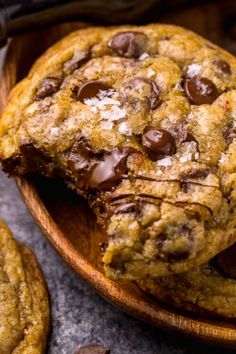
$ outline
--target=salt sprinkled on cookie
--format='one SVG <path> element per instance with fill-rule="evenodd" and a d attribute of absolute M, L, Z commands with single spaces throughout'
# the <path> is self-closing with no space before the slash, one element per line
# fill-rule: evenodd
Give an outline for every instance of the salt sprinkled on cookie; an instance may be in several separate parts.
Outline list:
<path fill-rule="evenodd" d="M 172 165 L 172 161 L 171 157 L 165 157 L 165 158 L 158 160 L 157 163 L 158 166 L 163 166 L 167 167 L 165 166 L 170 166 Z"/>
<path fill-rule="evenodd" d="M 120 133 L 125 135 L 130 136 L 132 135 L 132 131 L 131 130 L 128 126 L 127 122 L 123 122 L 118 125 L 118 129 Z"/>
<path fill-rule="evenodd" d="M 124 118 L 126 115 L 126 111 L 118 107 L 121 105 L 121 102 L 111 97 L 115 93 L 115 89 L 110 89 L 108 90 L 100 90 L 97 96 L 91 98 L 85 99 L 84 99 L 83 103 L 91 107 L 91 110 L 96 114 L 98 109 L 99 110 L 101 119 L 105 119 L 110 121 L 110 122 Z"/>
<path fill-rule="evenodd" d="M 149 58 L 150 57 L 148 53 L 145 52 L 141 54 L 139 58 L 139 60 L 143 60 Z"/>
<path fill-rule="evenodd" d="M 187 72 L 187 73 L 189 77 L 193 77 L 199 75 L 201 72 L 202 66 L 198 64 L 193 64 L 189 65 Z"/>
<path fill-rule="evenodd" d="M 156 72 L 155 74 L 155 71 L 149 68 L 148 67 L 147 73 L 147 77 L 150 78 L 154 76 L 155 76 Z"/>

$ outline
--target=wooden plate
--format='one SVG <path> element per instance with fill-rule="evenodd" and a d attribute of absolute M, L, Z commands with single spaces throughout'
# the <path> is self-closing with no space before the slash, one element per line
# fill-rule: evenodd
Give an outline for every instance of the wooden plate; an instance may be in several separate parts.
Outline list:
<path fill-rule="evenodd" d="M 97 226 L 95 218 L 87 206 L 86 202 L 67 189 L 59 181 L 36 177 L 25 177 L 16 179 L 23 198 L 30 211 L 46 237 L 66 262 L 70 265 L 72 269 L 96 289 L 105 298 L 125 311 L 156 326 L 181 333 L 188 337 L 215 344 L 230 347 L 236 347 L 236 330 L 233 324 L 217 321 L 210 321 L 198 318 L 188 313 L 181 313 L 156 302 L 139 290 L 134 283 L 125 281 L 113 282 L 107 279 L 103 274 L 100 262 L 100 256 L 99 243 L 103 241 L 103 235 Z M 84 24 L 73 23 L 57 25 L 49 28 L 15 38 L 11 41 L 6 57 L 1 84 L 1 91 L 0 104 L 4 105 L 11 87 L 26 74 L 31 64 L 42 51 L 58 39 L 74 29 L 84 26 Z M 163 21 L 181 24 L 190 28 L 189 17 L 200 19 L 198 23 L 191 24 L 194 29 L 211 38 L 219 38 L 219 26 L 221 10 L 213 5 L 204 5 L 204 10 L 202 7 L 175 13 L 173 17 L 162 18 Z M 212 11 L 210 6 L 214 6 L 214 22 L 211 18 Z M 209 27 L 209 23 L 214 23 L 214 26 Z"/>

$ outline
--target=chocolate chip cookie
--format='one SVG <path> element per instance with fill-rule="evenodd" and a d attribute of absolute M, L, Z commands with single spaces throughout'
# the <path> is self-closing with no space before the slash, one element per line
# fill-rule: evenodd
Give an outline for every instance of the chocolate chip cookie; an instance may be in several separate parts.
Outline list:
<path fill-rule="evenodd" d="M 163 302 L 185 310 L 196 312 L 198 314 L 212 317 L 217 316 L 228 318 L 236 319 L 236 263 L 235 259 L 236 251 L 236 244 L 221 253 L 212 261 L 205 265 L 203 265 L 188 272 L 165 277 L 155 278 L 148 278 L 138 281 L 140 288 L 149 293 L 159 300 Z"/>
<path fill-rule="evenodd" d="M 0 310 L 0 321 L 1 325 L 0 338 L 0 350 L 1 354 L 28 354 L 43 354 L 45 350 L 50 320 L 48 298 L 42 273 L 33 253 L 24 245 L 16 243 L 7 227 L 0 220 L 0 299 L 1 303 Z"/>
<path fill-rule="evenodd" d="M 97 215 L 98 221 L 107 234 L 107 244 L 103 256 L 107 276 L 114 278 L 138 279 L 147 276 L 161 276 L 182 272 L 205 263 L 215 255 L 236 241 L 235 199 L 236 195 L 235 123 L 236 115 L 236 60 L 233 56 L 196 34 L 175 26 L 153 24 L 144 27 L 126 26 L 109 28 L 93 27 L 74 32 L 53 46 L 35 63 L 28 76 L 13 89 L 0 121 L 0 150 L 2 169 L 10 175 L 18 175 L 35 172 L 48 176 L 59 176 L 80 195 L 84 196 Z"/>

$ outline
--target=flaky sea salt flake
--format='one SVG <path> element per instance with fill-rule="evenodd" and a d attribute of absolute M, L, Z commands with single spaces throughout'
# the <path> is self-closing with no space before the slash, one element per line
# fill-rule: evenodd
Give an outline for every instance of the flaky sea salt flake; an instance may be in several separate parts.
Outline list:
<path fill-rule="evenodd" d="M 127 122 L 124 122 L 120 123 L 118 127 L 118 131 L 122 134 L 129 136 L 133 135 L 132 134 L 132 131 L 131 130 L 128 126 Z"/>
<path fill-rule="evenodd" d="M 183 88 L 180 82 L 178 82 L 175 86 L 175 90 L 183 91 Z"/>
<path fill-rule="evenodd" d="M 57 136 L 59 132 L 59 128 L 57 127 L 52 127 L 50 131 L 50 134 L 53 136 Z"/>
<path fill-rule="evenodd" d="M 120 108 L 117 106 L 114 105 L 109 108 L 111 109 L 104 110 L 100 112 L 100 115 L 102 119 L 106 119 L 112 121 L 118 120 L 124 118 L 126 116 L 126 112 L 125 110 Z"/>
<path fill-rule="evenodd" d="M 139 58 L 139 60 L 143 60 L 150 57 L 148 53 L 145 52 L 141 54 Z"/>
<path fill-rule="evenodd" d="M 154 76 L 155 76 L 155 71 L 149 68 L 147 70 L 147 77 L 150 78 Z"/>
<path fill-rule="evenodd" d="M 157 161 L 158 166 L 166 166 L 164 167 L 168 166 L 171 166 L 172 164 L 172 159 L 170 157 L 166 157 L 162 159 Z"/>
<path fill-rule="evenodd" d="M 182 163 L 189 161 L 193 160 L 192 159 L 192 155 L 193 154 L 190 153 L 186 154 L 186 155 L 179 158 L 179 161 Z"/>
<path fill-rule="evenodd" d="M 187 72 L 187 73 L 189 77 L 193 77 L 199 75 L 201 71 L 202 68 L 201 65 L 197 64 L 192 64 L 190 65 L 189 66 Z"/>
<path fill-rule="evenodd" d="M 103 129 L 111 130 L 113 127 L 113 123 L 110 121 L 103 121 L 102 123 L 101 121 L 100 127 Z"/>
<path fill-rule="evenodd" d="M 115 94 L 115 89 L 111 89 L 107 90 L 100 90 L 97 96 L 99 96 L 97 97 L 101 100 L 106 97 L 110 97 L 113 96 L 114 92 Z"/>

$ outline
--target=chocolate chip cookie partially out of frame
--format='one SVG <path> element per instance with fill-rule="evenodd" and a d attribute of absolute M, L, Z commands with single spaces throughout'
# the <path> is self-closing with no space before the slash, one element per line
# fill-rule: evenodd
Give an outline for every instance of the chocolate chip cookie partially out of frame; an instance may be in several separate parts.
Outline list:
<path fill-rule="evenodd" d="M 1 325 L 0 338 L 0 354 L 24 354 L 28 353 L 33 354 L 41 354 L 45 352 L 48 333 L 50 325 L 50 315 L 47 291 L 42 273 L 32 251 L 22 244 L 17 244 L 9 230 L 0 219 L 0 297 L 1 301 L 0 312 L 0 321 Z"/>
<path fill-rule="evenodd" d="M 59 176 L 80 195 L 85 197 L 107 235 L 107 243 L 102 255 L 107 276 L 114 279 L 122 278 L 135 279 L 151 276 L 162 276 L 185 271 L 204 263 L 236 241 L 235 199 L 236 195 L 235 123 L 236 115 L 236 60 L 233 56 L 194 33 L 175 26 L 153 24 L 144 27 L 126 26 L 109 28 L 93 27 L 74 32 L 50 48 L 35 64 L 26 78 L 13 89 L 0 121 L 0 150 L 2 169 L 11 176 L 34 172 L 49 176 Z"/>
<path fill-rule="evenodd" d="M 208 317 L 220 317 L 236 319 L 236 243 L 229 248 L 217 255 L 213 260 L 206 264 L 193 269 L 187 272 L 170 276 L 157 278 L 148 278 L 138 281 L 139 287 L 161 301 L 167 303 L 179 308 L 195 312 L 200 315 L 204 315 Z"/>

